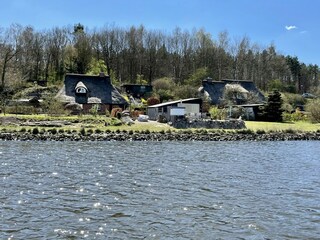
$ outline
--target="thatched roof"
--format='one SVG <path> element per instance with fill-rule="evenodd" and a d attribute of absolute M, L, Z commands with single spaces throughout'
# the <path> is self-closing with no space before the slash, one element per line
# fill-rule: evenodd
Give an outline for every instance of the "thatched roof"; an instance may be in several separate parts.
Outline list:
<path fill-rule="evenodd" d="M 64 85 L 60 90 L 56 97 L 61 101 L 65 103 L 81 103 L 79 104 L 90 103 L 97 104 L 99 103 L 117 105 L 128 105 L 127 101 L 122 97 L 118 91 L 112 84 L 109 76 L 94 76 L 78 74 L 67 74 L 65 78 Z M 76 88 L 81 87 L 87 89 L 87 94 L 76 94 Z"/>
<path fill-rule="evenodd" d="M 232 80 L 226 79 L 219 81 L 213 81 L 210 79 L 206 79 L 202 81 L 202 87 L 199 88 L 199 91 L 206 94 L 210 97 L 211 101 L 211 104 L 216 105 L 218 105 L 223 96 L 223 95 L 226 85 L 232 85 L 237 84 L 241 86 L 244 90 L 242 91 L 246 91 L 254 93 L 258 96 L 259 100 L 258 104 L 259 103 L 263 102 L 265 99 L 264 95 L 257 89 L 255 85 L 252 81 L 242 80 Z"/>

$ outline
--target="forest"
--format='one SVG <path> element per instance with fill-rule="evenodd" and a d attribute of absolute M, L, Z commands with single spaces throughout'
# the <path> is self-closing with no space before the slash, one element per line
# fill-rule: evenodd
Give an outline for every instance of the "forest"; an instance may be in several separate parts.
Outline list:
<path fill-rule="evenodd" d="M 299 60 L 297 56 L 286 56 L 278 53 L 275 45 L 263 46 L 253 42 L 246 36 L 235 38 L 226 31 L 222 31 L 215 37 L 203 29 L 183 30 L 177 26 L 172 32 L 150 29 L 146 29 L 143 25 L 124 28 L 111 24 L 107 24 L 100 28 L 89 29 L 80 23 L 73 25 L 42 30 L 35 29 L 31 26 L 25 26 L 14 24 L 7 28 L 0 28 L 0 91 L 2 96 L 18 90 L 35 81 L 44 80 L 53 85 L 62 84 L 65 73 L 97 74 L 102 71 L 110 75 L 114 84 L 135 83 L 155 84 L 159 79 L 166 79 L 178 89 L 184 89 L 182 95 L 186 95 L 201 85 L 201 80 L 209 76 L 215 80 L 227 79 L 252 80 L 260 90 L 265 91 L 276 88 L 281 91 L 295 93 L 312 92 L 317 93 L 319 85 L 319 67 L 314 64 L 307 65 Z"/>

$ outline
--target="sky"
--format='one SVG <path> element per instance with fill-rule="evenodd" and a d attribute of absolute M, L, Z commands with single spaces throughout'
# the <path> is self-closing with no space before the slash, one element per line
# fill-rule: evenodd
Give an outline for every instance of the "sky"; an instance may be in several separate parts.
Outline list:
<path fill-rule="evenodd" d="M 271 44 L 274 44 L 279 54 L 295 56 L 302 62 L 306 64 L 316 64 L 320 66 L 320 16 L 319 12 L 320 6 L 320 0 L 0 0 L 0 28 L 6 28 L 15 23 L 25 26 L 31 25 L 37 30 L 42 30 L 73 25 L 79 23 L 90 29 L 101 28 L 106 25 L 113 25 L 124 28 L 143 25 L 149 30 L 159 30 L 169 33 L 177 27 L 186 30 L 198 29 L 202 28 L 211 35 L 213 39 L 217 39 L 219 33 L 227 31 L 232 42 L 245 37 L 249 38 L 251 43 L 256 43 L 263 47 L 267 47 Z"/>

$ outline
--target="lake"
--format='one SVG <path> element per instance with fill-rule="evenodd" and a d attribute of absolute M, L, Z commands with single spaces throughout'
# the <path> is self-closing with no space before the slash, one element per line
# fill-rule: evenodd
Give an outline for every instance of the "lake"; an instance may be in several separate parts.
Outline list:
<path fill-rule="evenodd" d="M 0 141 L 0 239 L 241 239 L 319 239 L 320 228 L 320 141 L 259 142 L 90 142 Z"/>

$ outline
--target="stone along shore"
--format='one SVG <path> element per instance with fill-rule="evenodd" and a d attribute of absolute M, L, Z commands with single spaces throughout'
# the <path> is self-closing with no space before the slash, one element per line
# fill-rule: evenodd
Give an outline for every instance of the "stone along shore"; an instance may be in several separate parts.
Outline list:
<path fill-rule="evenodd" d="M 0 140 L 9 141 L 9 140 L 26 141 L 283 141 L 306 140 L 320 140 L 320 132 L 267 132 L 269 133 L 261 132 L 255 132 L 247 130 L 238 130 L 234 132 L 222 131 L 197 131 L 193 132 L 189 131 L 155 132 L 143 131 L 139 132 L 127 131 L 103 132 L 95 133 L 71 132 L 39 132 L 35 133 L 31 132 L 12 132 L 8 133 L 4 132 L 0 132 Z"/>

